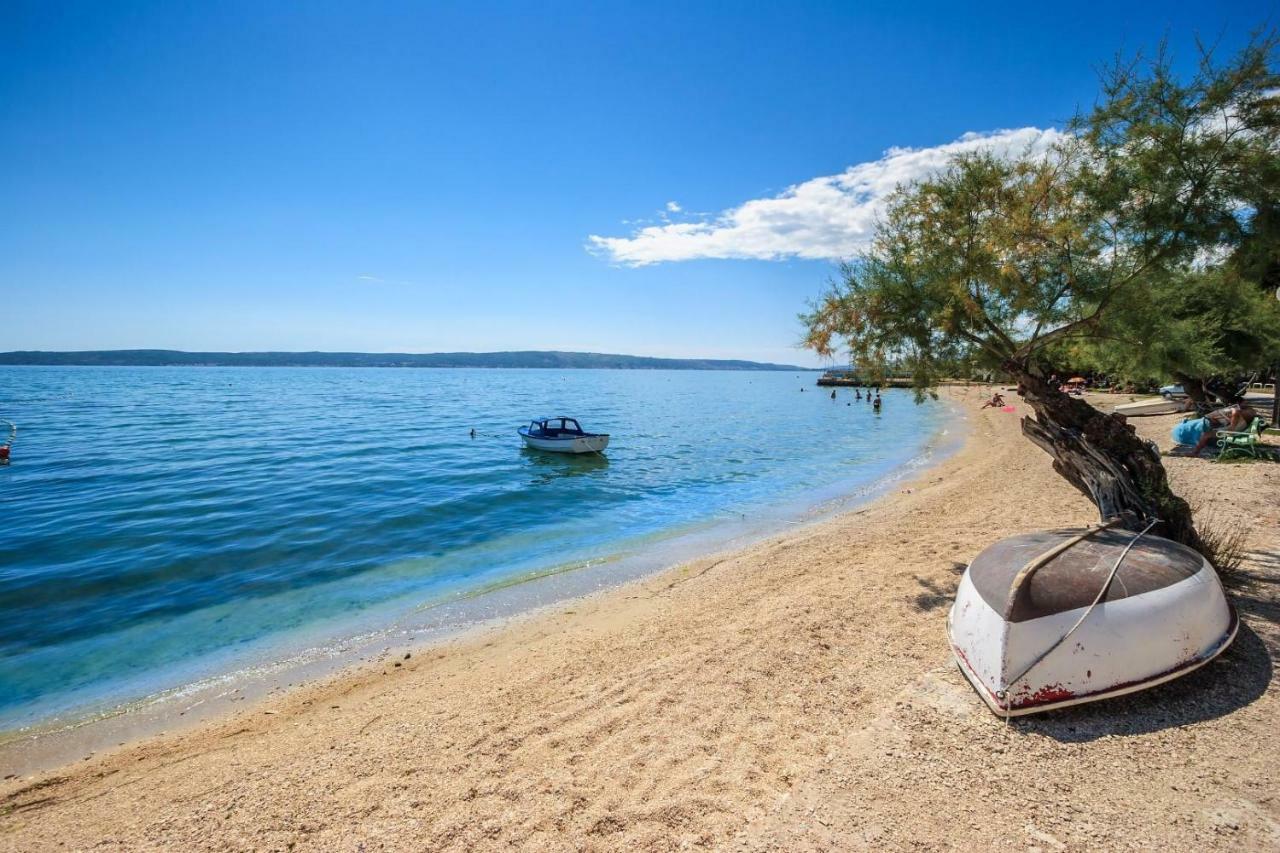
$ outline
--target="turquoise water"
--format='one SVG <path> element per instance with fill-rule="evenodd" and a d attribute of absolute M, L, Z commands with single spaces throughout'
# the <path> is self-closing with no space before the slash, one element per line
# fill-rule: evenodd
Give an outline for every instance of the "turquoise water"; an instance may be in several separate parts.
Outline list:
<path fill-rule="evenodd" d="M 12 464 L 0 471 L 0 729 L 21 726 L 105 701 L 127 701 L 217 668 L 237 666 L 238 655 L 301 631 L 321 632 L 358 614 L 387 616 L 532 574 L 604 559 L 638 543 L 723 521 L 767 515 L 771 508 L 861 487 L 920 456 L 946 418 L 942 404 L 914 405 L 908 392 L 887 391 L 882 415 L 841 388 L 835 401 L 813 385 L 815 374 L 653 371 L 142 368 L 4 368 L 0 370 L 0 416 L 20 425 Z M 521 449 L 515 429 L 533 416 L 564 413 L 614 437 L 605 457 L 565 457 Z"/>

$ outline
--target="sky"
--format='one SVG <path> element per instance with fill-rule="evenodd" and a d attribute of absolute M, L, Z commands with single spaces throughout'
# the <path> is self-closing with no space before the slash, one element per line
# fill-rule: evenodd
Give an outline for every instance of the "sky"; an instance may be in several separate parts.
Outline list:
<path fill-rule="evenodd" d="M 870 234 L 879 202 L 898 182 L 926 175 L 955 151 L 986 145 L 1009 151 L 1044 145 L 1097 93 L 1099 71 L 1118 54 L 1150 49 L 1166 37 L 1179 67 L 1194 63 L 1196 38 L 1233 53 L 1265 19 L 1266 4 L 1201 2 L 1029 4 L 918 2 L 775 3 L 85 2 L 0 2 L 0 350 L 154 348 L 195 350 L 472 351 L 551 349 L 819 364 L 801 349 L 798 314 Z"/>

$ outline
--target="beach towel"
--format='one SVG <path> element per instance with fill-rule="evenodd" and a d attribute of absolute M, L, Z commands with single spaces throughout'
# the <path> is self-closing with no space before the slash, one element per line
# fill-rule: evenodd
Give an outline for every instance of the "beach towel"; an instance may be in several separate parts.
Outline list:
<path fill-rule="evenodd" d="M 1207 430 L 1211 429 L 1212 425 L 1208 418 L 1203 417 L 1183 421 L 1175 425 L 1172 430 L 1172 438 L 1177 445 L 1195 446 Z"/>

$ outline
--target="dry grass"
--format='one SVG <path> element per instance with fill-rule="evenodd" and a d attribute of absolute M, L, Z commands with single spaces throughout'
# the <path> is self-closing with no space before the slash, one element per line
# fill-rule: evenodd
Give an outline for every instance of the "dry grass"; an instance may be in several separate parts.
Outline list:
<path fill-rule="evenodd" d="M 1196 513 L 1198 533 L 1201 539 L 1203 552 L 1217 571 L 1224 585 L 1238 588 L 1244 584 L 1246 576 L 1241 570 L 1241 565 L 1245 558 L 1249 531 L 1247 525 L 1238 519 L 1226 519 L 1214 512 Z"/>

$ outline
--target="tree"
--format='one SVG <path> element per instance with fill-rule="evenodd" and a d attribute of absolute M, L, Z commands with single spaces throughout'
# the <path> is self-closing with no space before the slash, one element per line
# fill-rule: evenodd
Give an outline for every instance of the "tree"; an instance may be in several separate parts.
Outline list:
<path fill-rule="evenodd" d="M 1260 280 L 1246 278 L 1232 262 L 1210 269 L 1179 270 L 1170 275 L 1155 278 L 1148 287 L 1135 290 L 1136 297 L 1116 305 L 1106 323 L 1109 336 L 1084 340 L 1065 357 L 1070 363 L 1129 378 L 1174 377 L 1197 403 L 1212 403 L 1215 378 L 1267 372 L 1280 350 L 1280 304 L 1271 291 L 1263 290 Z M 1228 381 L 1219 390 L 1234 391 L 1236 386 Z"/>
<path fill-rule="evenodd" d="M 1153 302 L 1157 286 L 1204 257 L 1247 242 L 1256 210 L 1275 208 L 1279 76 L 1269 67 L 1275 39 L 1255 40 L 1231 62 L 1220 66 L 1207 54 L 1190 82 L 1177 81 L 1163 52 L 1151 63 L 1118 64 L 1105 81 L 1099 105 L 1073 122 L 1070 135 L 1047 153 L 1028 152 L 1012 159 L 982 153 L 960 156 L 938 176 L 900 189 L 891 199 L 869 249 L 841 267 L 841 277 L 803 319 L 808 327 L 807 345 L 828 354 L 843 342 L 856 361 L 891 358 L 909 366 L 918 390 L 931 386 L 952 364 L 973 363 L 995 365 L 1013 376 L 1036 417 L 1022 419 L 1023 433 L 1053 457 L 1055 469 L 1096 503 L 1104 519 L 1116 518 L 1135 531 L 1158 519 L 1159 533 L 1194 547 L 1201 547 L 1187 504 L 1170 490 L 1158 452 L 1138 438 L 1122 417 L 1101 413 L 1081 400 L 1065 395 L 1047 381 L 1046 353 L 1115 336 L 1123 325 L 1112 321 Z"/>

